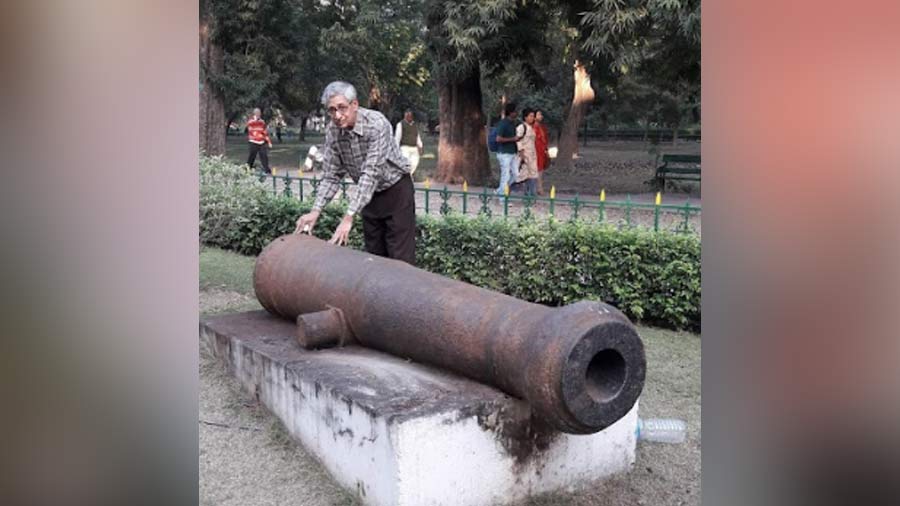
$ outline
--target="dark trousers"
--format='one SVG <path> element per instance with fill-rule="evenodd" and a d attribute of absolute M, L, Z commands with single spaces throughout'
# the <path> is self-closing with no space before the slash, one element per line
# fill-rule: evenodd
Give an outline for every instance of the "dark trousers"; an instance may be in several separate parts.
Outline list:
<path fill-rule="evenodd" d="M 268 161 L 268 148 L 266 144 L 257 144 L 252 142 L 248 142 L 249 146 L 249 154 L 247 162 L 251 169 L 254 169 L 255 160 L 258 153 L 260 160 L 264 173 L 271 174 Z"/>
<path fill-rule="evenodd" d="M 415 266 L 415 239 L 416 231 L 414 187 L 410 175 L 404 175 L 399 181 L 386 190 L 375 192 L 371 200 L 361 211 L 365 248 L 368 253 L 400 260 Z"/>

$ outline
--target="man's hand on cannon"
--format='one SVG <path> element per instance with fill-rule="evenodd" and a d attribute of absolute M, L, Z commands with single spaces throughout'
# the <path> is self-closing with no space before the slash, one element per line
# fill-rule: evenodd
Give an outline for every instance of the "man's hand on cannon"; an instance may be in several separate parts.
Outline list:
<path fill-rule="evenodd" d="M 338 226 L 329 242 L 340 246 L 346 244 L 353 222 L 353 215 L 347 214 L 343 218 Z"/>
<path fill-rule="evenodd" d="M 316 210 L 310 212 L 303 215 L 298 218 L 296 226 L 294 233 L 306 233 L 310 234 L 319 216 L 320 212 Z"/>

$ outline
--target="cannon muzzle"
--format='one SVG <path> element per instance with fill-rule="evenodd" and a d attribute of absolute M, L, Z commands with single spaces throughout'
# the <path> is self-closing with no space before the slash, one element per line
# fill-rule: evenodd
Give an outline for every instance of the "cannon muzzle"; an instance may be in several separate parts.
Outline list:
<path fill-rule="evenodd" d="M 297 339 L 303 347 L 315 348 L 346 344 L 358 344 L 446 369 L 497 388 L 529 403 L 536 418 L 565 433 L 586 434 L 600 431 L 624 416 L 634 405 L 643 388 L 646 366 L 643 344 L 631 322 L 618 309 L 598 301 L 584 301 L 557 308 L 538 305 L 421 270 L 405 263 L 333 245 L 310 236 L 292 234 L 275 239 L 258 257 L 254 273 L 254 289 L 261 304 L 269 313 L 297 322 Z"/>

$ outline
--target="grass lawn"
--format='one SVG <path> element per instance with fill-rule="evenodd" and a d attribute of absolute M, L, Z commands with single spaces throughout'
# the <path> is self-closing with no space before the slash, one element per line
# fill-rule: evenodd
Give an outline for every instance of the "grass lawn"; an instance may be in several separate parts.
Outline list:
<path fill-rule="evenodd" d="M 216 289 L 233 291 L 245 295 L 253 295 L 252 278 L 255 258 L 241 255 L 216 248 L 209 248 L 203 247 L 200 256 L 200 291 L 207 291 Z"/>
<path fill-rule="evenodd" d="M 204 315 L 226 312 L 244 311 L 258 309 L 262 309 L 255 296 L 252 284 L 252 276 L 255 259 L 218 249 L 202 248 L 200 256 L 200 312 Z"/>
<path fill-rule="evenodd" d="M 613 477 L 586 490 L 569 493 L 547 494 L 534 498 L 521 506 L 555 505 L 570 506 L 605 505 L 669 505 L 700 504 L 701 480 L 701 341 L 699 335 L 643 326 L 637 328 L 644 342 L 648 365 L 645 386 L 640 402 L 641 417 L 670 417 L 684 419 L 688 426 L 687 442 L 680 445 L 640 443 L 637 450 L 636 462 L 631 472 Z M 201 504 L 259 504 L 268 501 L 272 493 L 284 498 L 305 492 L 304 504 L 315 505 L 354 504 L 355 500 L 337 487 L 312 457 L 289 441 L 276 418 L 254 403 L 208 354 L 202 354 L 200 371 L 201 393 L 201 415 L 237 425 L 242 420 L 249 420 L 259 427 L 258 433 L 235 429 L 250 450 L 238 454 L 234 453 L 235 437 L 212 432 L 229 429 L 201 427 L 201 455 L 208 455 L 201 468 Z M 202 248 L 200 256 L 200 312 L 205 315 L 261 308 L 253 295 L 252 276 L 255 258 L 211 248 Z M 233 473 L 252 476 L 264 467 L 266 471 L 259 479 L 275 475 L 287 477 L 262 486 L 250 479 L 244 484 L 235 483 L 229 486 L 227 497 L 222 496 L 221 480 L 231 479 L 217 474 L 225 466 Z M 224 402 L 226 408 L 214 408 Z"/>

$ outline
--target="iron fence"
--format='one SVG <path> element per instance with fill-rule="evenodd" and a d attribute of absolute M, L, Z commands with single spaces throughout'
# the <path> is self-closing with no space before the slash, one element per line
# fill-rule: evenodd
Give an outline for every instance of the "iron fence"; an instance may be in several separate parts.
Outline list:
<path fill-rule="evenodd" d="M 510 194 L 508 187 L 502 196 L 485 187 L 479 192 L 471 192 L 465 183 L 462 190 L 452 190 L 447 187 L 435 188 L 428 181 L 415 188 L 418 212 L 445 215 L 457 211 L 465 215 L 478 215 L 507 218 L 513 217 L 532 218 L 553 217 L 559 219 L 593 219 L 629 228 L 642 227 L 657 231 L 666 230 L 678 233 L 691 233 L 700 234 L 700 223 L 701 207 L 687 201 L 683 204 L 662 204 L 662 194 L 657 193 L 655 203 L 632 201 L 629 194 L 624 201 L 610 201 L 605 198 L 605 191 L 600 191 L 598 199 L 584 197 L 576 194 L 573 198 L 556 198 L 554 188 L 547 197 Z M 288 173 L 276 175 L 259 174 L 260 182 L 271 184 L 273 193 L 300 200 L 315 199 L 321 179 L 314 177 L 293 177 Z M 341 182 L 340 199 L 347 199 L 349 188 L 356 184 L 345 179 Z"/>

